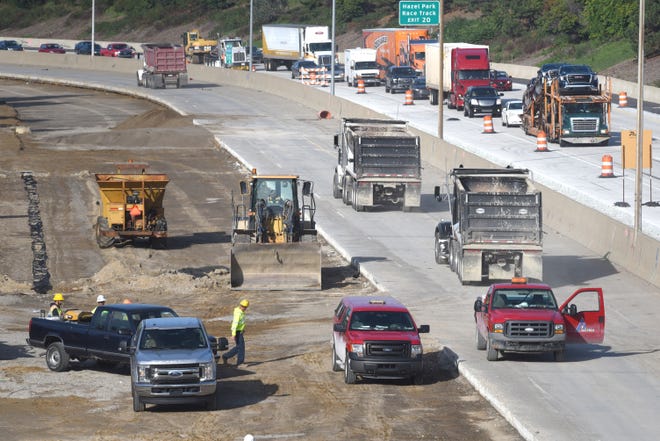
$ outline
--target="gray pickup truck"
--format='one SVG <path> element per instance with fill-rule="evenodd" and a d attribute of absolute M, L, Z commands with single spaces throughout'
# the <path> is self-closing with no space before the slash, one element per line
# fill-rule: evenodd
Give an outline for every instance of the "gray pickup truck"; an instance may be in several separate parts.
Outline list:
<path fill-rule="evenodd" d="M 182 404 L 203 402 L 209 410 L 215 409 L 216 375 L 216 364 L 213 350 L 201 319 L 188 317 L 146 319 L 141 321 L 130 343 L 122 342 L 119 349 L 130 354 L 131 374 L 131 383 L 134 412 L 145 411 L 146 403 L 155 404 Z M 227 349 L 227 339 L 221 338 L 221 350 Z"/>

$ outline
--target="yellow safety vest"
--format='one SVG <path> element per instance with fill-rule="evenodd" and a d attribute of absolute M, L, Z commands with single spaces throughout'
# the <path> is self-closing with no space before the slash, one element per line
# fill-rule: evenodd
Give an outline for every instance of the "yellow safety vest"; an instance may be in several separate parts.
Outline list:
<path fill-rule="evenodd" d="M 243 332 L 245 328 L 245 312 L 239 307 L 235 307 L 233 314 L 233 320 L 231 326 L 231 331 L 233 338 L 237 332 Z"/>

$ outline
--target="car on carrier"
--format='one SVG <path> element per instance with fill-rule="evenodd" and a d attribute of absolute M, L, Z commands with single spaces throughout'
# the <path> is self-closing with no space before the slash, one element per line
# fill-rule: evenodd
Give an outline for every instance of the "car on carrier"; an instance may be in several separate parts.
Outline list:
<path fill-rule="evenodd" d="M 598 344 L 603 342 L 605 329 L 605 312 L 602 288 L 580 288 L 567 298 L 562 304 L 558 303 L 550 286 L 543 283 L 528 283 L 527 278 L 513 278 L 510 282 L 492 284 L 485 294 L 475 299 L 474 308 L 476 346 L 477 350 L 487 350 L 486 357 L 488 361 L 496 361 L 500 356 L 509 353 L 553 353 L 554 361 L 563 361 L 565 356 L 565 344 L 570 343 Z"/>
<path fill-rule="evenodd" d="M 559 85 L 559 90 L 560 94 L 568 94 L 573 95 L 582 94 L 589 95 L 599 93 L 599 88 L 598 77 L 596 73 L 592 71 L 591 67 L 587 65 L 580 65 L 566 64 L 559 67 L 557 76 Z"/>
<path fill-rule="evenodd" d="M 423 350 L 420 334 L 429 332 L 429 326 L 416 324 L 407 308 L 395 298 L 387 296 L 348 296 L 341 300 L 335 310 L 333 318 L 332 347 L 332 371 L 344 371 L 344 381 L 348 384 L 355 384 L 358 378 L 383 379 L 408 379 L 415 384 L 421 384 L 423 380 Z"/>

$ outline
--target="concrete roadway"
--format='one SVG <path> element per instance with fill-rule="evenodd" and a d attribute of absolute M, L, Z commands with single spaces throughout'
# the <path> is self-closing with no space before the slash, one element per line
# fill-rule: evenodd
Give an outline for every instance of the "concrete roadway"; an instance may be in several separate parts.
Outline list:
<path fill-rule="evenodd" d="M 551 356 L 511 356 L 501 362 L 486 362 L 485 352 L 475 350 L 472 303 L 485 287 L 460 285 L 456 277 L 447 267 L 436 265 L 433 259 L 432 234 L 436 221 L 448 215 L 445 206 L 432 200 L 432 186 L 444 180 L 444 171 L 425 164 L 422 208 L 419 212 L 407 213 L 379 210 L 359 214 L 331 197 L 332 172 L 336 154 L 332 147 L 332 133 L 338 129 L 337 120 L 318 121 L 316 109 L 309 109 L 309 120 L 317 122 L 300 131 L 300 117 L 292 121 L 285 109 L 292 105 L 300 111 L 299 105 L 282 100 L 275 107 L 258 92 L 232 87 L 205 84 L 183 89 L 144 91 L 197 118 L 197 122 L 212 131 L 218 140 L 248 164 L 266 172 L 297 173 L 316 182 L 317 219 L 324 234 L 345 256 L 359 260 L 362 268 L 380 288 L 391 293 L 410 306 L 419 322 L 431 324 L 430 337 L 442 345 L 445 359 L 457 364 L 461 371 L 528 440 L 656 440 L 660 435 L 660 420 L 656 417 L 660 388 L 660 359 L 654 306 L 660 298 L 658 289 L 554 231 L 547 228 L 544 251 L 545 281 L 552 285 L 560 302 L 581 286 L 601 286 L 605 288 L 607 315 L 606 342 L 602 345 L 570 347 L 564 363 L 554 363 Z M 114 73 L 85 72 L 0 65 L 0 72 L 37 76 L 136 91 L 134 76 Z M 499 135 L 467 136 L 479 130 L 480 120 L 468 120 L 447 115 L 457 127 L 453 134 L 446 125 L 446 138 L 459 140 L 461 144 L 474 149 L 483 143 L 494 150 L 499 138 L 509 138 L 510 132 L 520 134 L 519 129 L 501 129 L 495 121 Z M 394 116 L 414 121 L 413 112 L 425 112 L 426 103 L 398 108 Z M 513 158 L 524 158 L 533 147 L 529 140 L 520 139 L 519 150 L 509 153 Z M 368 88 L 368 100 L 403 100 L 403 95 L 377 97 L 374 90 Z M 354 95 L 354 90 L 346 88 L 345 93 Z"/>

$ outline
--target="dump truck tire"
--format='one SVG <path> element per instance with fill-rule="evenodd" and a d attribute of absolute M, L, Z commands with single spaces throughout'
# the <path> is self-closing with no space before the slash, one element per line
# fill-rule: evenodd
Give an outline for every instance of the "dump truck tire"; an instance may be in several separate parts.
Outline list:
<path fill-rule="evenodd" d="M 96 229 L 96 239 L 97 243 L 100 248 L 107 248 L 111 247 L 114 243 L 114 238 L 102 235 L 102 231 L 106 231 L 110 229 L 106 218 L 100 216 L 97 218 Z"/>

